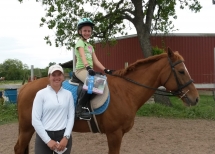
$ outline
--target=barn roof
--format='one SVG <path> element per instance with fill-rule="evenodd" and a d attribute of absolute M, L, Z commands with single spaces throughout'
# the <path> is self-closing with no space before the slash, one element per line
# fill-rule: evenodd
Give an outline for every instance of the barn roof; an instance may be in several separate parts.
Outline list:
<path fill-rule="evenodd" d="M 58 64 L 64 68 L 68 68 L 72 69 L 73 67 L 73 60 L 71 60 L 69 61 L 64 63 L 60 63 Z"/>
<path fill-rule="evenodd" d="M 215 35 L 215 33 L 170 33 L 166 34 L 162 33 L 154 33 L 150 35 L 153 36 L 176 36 L 181 37 L 179 36 L 186 37 L 192 37 L 197 36 L 210 37 L 214 37 Z M 128 35 L 124 36 L 116 37 L 116 40 L 118 40 L 130 38 L 137 37 L 137 34 L 131 34 L 133 35 Z"/>

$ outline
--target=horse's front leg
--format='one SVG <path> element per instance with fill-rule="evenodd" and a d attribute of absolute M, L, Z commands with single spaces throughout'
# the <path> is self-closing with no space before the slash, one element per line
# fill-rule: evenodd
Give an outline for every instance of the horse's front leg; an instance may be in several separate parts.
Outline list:
<path fill-rule="evenodd" d="M 122 140 L 122 138 L 124 134 L 122 131 L 123 130 L 116 130 L 118 131 L 107 133 L 106 134 L 108 142 L 109 152 L 107 153 L 112 154 L 118 154 L 120 153 L 120 149 Z"/>

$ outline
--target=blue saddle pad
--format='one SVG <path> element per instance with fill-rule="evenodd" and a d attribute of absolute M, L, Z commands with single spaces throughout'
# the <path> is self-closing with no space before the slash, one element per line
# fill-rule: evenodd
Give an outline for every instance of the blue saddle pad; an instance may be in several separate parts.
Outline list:
<path fill-rule="evenodd" d="M 73 95 L 75 107 L 77 104 L 77 99 L 78 95 L 77 97 L 77 91 L 78 87 L 79 86 L 70 84 L 68 80 L 65 80 L 62 84 L 62 86 L 63 88 L 69 90 Z M 110 98 L 110 93 L 109 93 L 108 97 L 104 104 L 100 107 L 96 109 L 95 108 L 93 113 L 92 111 L 91 114 L 93 114 L 98 115 L 103 113 L 107 108 L 109 104 Z"/>

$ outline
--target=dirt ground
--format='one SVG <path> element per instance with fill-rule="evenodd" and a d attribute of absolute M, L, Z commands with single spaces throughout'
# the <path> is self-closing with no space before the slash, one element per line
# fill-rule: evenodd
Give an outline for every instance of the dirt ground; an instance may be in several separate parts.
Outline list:
<path fill-rule="evenodd" d="M 190 120 L 168 119 L 163 118 L 143 117 L 136 117 L 134 126 L 131 131 L 124 136 L 121 148 L 121 154 L 215 154 L 215 121 L 205 120 Z M 73 132 L 73 141 L 72 154 L 79 154 L 83 153 L 88 154 L 107 154 L 108 150 L 106 136 L 102 134 L 84 133 L 77 133 Z M 0 154 L 10 154 L 14 153 L 13 148 L 16 142 L 18 134 L 18 123 L 11 123 L 13 124 L 0 125 Z M 34 154 L 34 144 L 35 136 L 33 136 L 30 146 L 30 154 Z"/>

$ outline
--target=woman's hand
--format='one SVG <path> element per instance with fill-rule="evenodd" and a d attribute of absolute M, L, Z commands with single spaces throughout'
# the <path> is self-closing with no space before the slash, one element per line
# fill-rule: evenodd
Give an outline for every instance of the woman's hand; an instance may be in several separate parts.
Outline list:
<path fill-rule="evenodd" d="M 64 136 L 61 141 L 60 140 L 60 144 L 59 142 L 57 146 L 57 151 L 63 151 L 65 149 L 68 142 L 68 138 L 67 140 Z"/>
<path fill-rule="evenodd" d="M 50 149 L 54 151 L 56 149 L 57 149 L 58 144 L 57 143 L 56 141 L 52 140 L 50 140 L 47 144 L 47 145 Z"/>

